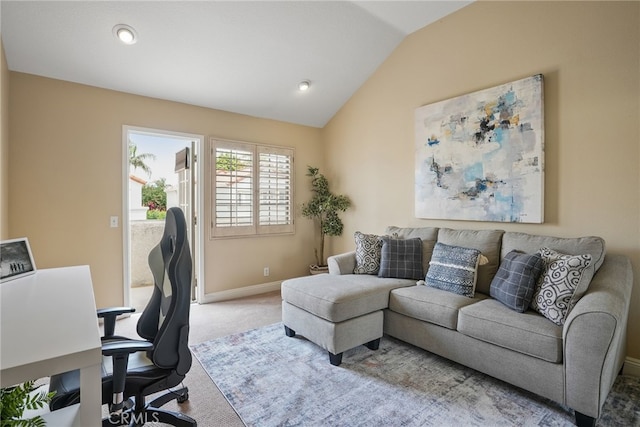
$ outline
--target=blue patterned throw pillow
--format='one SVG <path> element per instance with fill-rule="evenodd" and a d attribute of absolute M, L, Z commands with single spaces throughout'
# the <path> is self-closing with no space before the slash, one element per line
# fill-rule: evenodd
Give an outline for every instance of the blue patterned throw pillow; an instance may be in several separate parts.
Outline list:
<path fill-rule="evenodd" d="M 477 279 L 477 269 L 481 256 L 481 252 L 476 249 L 447 245 L 439 242 L 435 245 L 430 264 L 426 277 L 426 285 L 436 288 L 472 298 L 475 292 L 475 287 Z"/>
<path fill-rule="evenodd" d="M 508 253 L 501 262 L 499 269 L 490 286 L 490 295 L 494 298 L 513 310 L 522 313 L 527 310 L 531 302 L 540 275 L 544 270 L 544 262 L 539 254 L 526 254 L 514 250 Z"/>
<path fill-rule="evenodd" d="M 422 252 L 423 246 L 421 238 L 403 239 L 396 239 L 385 236 L 381 238 L 382 244 L 379 277 L 391 278 L 412 279 L 417 280 L 423 278 L 422 259 Z"/>
<path fill-rule="evenodd" d="M 577 255 L 567 255 L 548 248 L 541 248 L 538 252 L 545 263 L 545 269 L 538 282 L 531 304 L 532 308 L 557 325 L 563 325 L 570 310 L 575 303 L 574 294 L 579 287 L 583 288 L 585 293 L 592 276 L 586 272 L 593 262 L 591 254 Z"/>

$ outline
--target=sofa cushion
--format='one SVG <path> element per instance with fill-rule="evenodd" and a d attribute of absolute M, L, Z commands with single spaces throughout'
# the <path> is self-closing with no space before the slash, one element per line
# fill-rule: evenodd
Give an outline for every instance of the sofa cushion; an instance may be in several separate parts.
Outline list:
<path fill-rule="evenodd" d="M 438 234 L 438 242 L 454 246 L 458 246 L 477 249 L 488 259 L 488 263 L 478 267 L 478 277 L 476 287 L 476 291 L 489 295 L 491 282 L 497 271 L 499 266 L 502 237 L 504 231 L 500 230 L 459 230 L 440 228 Z M 536 252 L 537 248 L 529 252 Z"/>
<path fill-rule="evenodd" d="M 420 280 L 423 278 L 422 259 L 422 241 L 420 238 L 404 239 L 395 239 L 385 236 L 381 237 L 382 243 L 379 277 L 390 278 L 396 278 Z"/>
<path fill-rule="evenodd" d="M 562 253 L 572 255 L 591 254 L 594 271 L 597 271 L 603 263 L 606 253 L 605 241 L 602 238 L 593 236 L 574 238 L 564 238 L 538 235 L 534 235 L 518 232 L 505 232 L 502 241 L 502 257 L 514 249 L 526 253 L 536 253 L 541 247 L 546 247 Z"/>
<path fill-rule="evenodd" d="M 576 255 L 568 255 L 546 248 L 541 248 L 539 252 L 545 264 L 545 269 L 539 281 L 531 304 L 532 308 L 556 324 L 563 325 L 567 315 L 582 295 L 586 293 L 593 275 L 593 269 L 588 268 L 592 265 L 592 254 Z"/>
<path fill-rule="evenodd" d="M 356 266 L 354 270 L 354 274 L 378 274 L 380 266 L 381 251 L 382 243 L 380 236 L 372 234 L 366 234 L 356 231 L 354 234 L 355 246 Z"/>
<path fill-rule="evenodd" d="M 503 259 L 490 287 L 490 295 L 510 308 L 521 313 L 527 310 L 532 299 L 539 278 L 544 269 L 544 263 L 539 254 L 526 254 L 515 251 L 510 251 Z"/>
<path fill-rule="evenodd" d="M 462 334 L 515 351 L 555 363 L 562 363 L 562 327 L 550 322 L 536 312 L 529 310 L 524 313 L 518 313 L 510 309 L 495 299 L 487 299 L 459 309 L 457 330 Z M 497 359 L 494 363 L 501 363 Z"/>
<path fill-rule="evenodd" d="M 339 322 L 383 309 L 388 307 L 389 293 L 392 289 L 409 286 L 415 286 L 415 280 L 388 278 L 380 278 L 376 276 L 351 274 L 345 275 L 337 275 L 322 274 L 291 279 L 283 281 L 281 288 L 282 299 L 295 306 L 331 322 Z"/>
<path fill-rule="evenodd" d="M 426 285 L 468 297 L 474 296 L 478 270 L 478 266 L 482 254 L 476 249 L 447 245 L 439 242 L 435 245 L 429 270 L 426 276 Z"/>
<path fill-rule="evenodd" d="M 385 231 L 387 235 L 396 236 L 403 239 L 419 238 L 423 241 L 422 258 L 422 268 L 423 266 L 422 278 L 424 278 L 428 270 L 430 261 L 432 256 L 433 249 L 437 240 L 438 234 L 438 228 L 428 227 L 418 227 L 414 228 L 408 227 L 404 228 L 393 226 L 389 226 Z"/>
<path fill-rule="evenodd" d="M 487 298 L 485 294 L 476 294 L 475 298 L 470 298 L 435 288 L 424 286 L 413 286 L 395 289 L 391 291 L 389 301 L 389 309 L 395 312 L 414 318 L 441 326 L 449 329 L 456 330 L 458 317 L 458 310 L 461 308 Z"/>

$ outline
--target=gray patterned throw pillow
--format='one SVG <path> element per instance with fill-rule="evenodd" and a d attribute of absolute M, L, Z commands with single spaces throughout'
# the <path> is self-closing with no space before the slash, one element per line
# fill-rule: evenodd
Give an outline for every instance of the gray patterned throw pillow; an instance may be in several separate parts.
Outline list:
<path fill-rule="evenodd" d="M 545 269 L 538 282 L 531 306 L 535 310 L 557 325 L 563 325 L 570 309 L 576 301 L 571 301 L 578 287 L 586 289 L 593 275 L 586 272 L 593 262 L 591 254 L 577 255 L 566 255 L 548 248 L 540 248 L 539 253 L 545 264 Z"/>
<path fill-rule="evenodd" d="M 474 297 L 477 278 L 477 269 L 481 256 L 481 252 L 476 249 L 447 245 L 439 242 L 435 245 L 429 268 L 426 277 L 426 285 L 443 290 L 469 297 Z"/>
<path fill-rule="evenodd" d="M 356 260 L 356 266 L 354 269 L 354 274 L 368 274 L 377 275 L 379 271 L 381 255 L 382 241 L 378 235 L 370 234 L 364 234 L 358 231 L 354 233 L 355 244 L 356 246 L 355 252 Z"/>

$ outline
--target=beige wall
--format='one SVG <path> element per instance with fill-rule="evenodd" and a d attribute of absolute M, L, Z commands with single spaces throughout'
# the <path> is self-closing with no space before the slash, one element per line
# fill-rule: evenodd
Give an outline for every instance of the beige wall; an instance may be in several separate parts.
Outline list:
<path fill-rule="evenodd" d="M 0 240 L 7 239 L 9 235 L 8 206 L 9 190 L 9 163 L 8 159 L 9 139 L 9 73 L 6 60 L 4 47 L 0 36 Z"/>
<path fill-rule="evenodd" d="M 333 253 L 353 249 L 353 234 L 356 230 L 373 233 L 382 232 L 387 225 L 410 226 L 440 226 L 481 229 L 492 228 L 562 236 L 599 235 L 606 239 L 609 252 L 626 254 L 632 259 L 636 280 L 629 323 L 628 355 L 640 359 L 640 207 L 640 33 L 640 2 L 481 2 L 475 3 L 408 37 L 323 130 L 328 175 L 338 190 L 352 197 L 355 206 L 345 214 L 345 232 L 341 238 L 332 240 Z M 424 220 L 414 218 L 414 109 L 427 104 L 533 75 L 544 74 L 545 94 L 545 223 L 541 225 Z"/>
<path fill-rule="evenodd" d="M 19 73 L 11 72 L 10 98 L 11 122 L 11 138 L 9 153 L 11 159 L 9 203 L 10 231 L 13 236 L 28 236 L 39 268 L 84 264 L 90 264 L 98 307 L 123 303 L 122 268 L 122 228 L 109 228 L 109 216 L 122 214 L 122 125 L 129 125 L 293 147 L 295 151 L 295 181 L 298 186 L 297 203 L 309 197 L 305 176 L 307 164 L 314 164 L 322 157 L 319 129 L 260 119 L 172 102 L 164 101 Z M 313 260 L 313 228 L 311 222 L 298 216 L 295 235 L 272 237 L 214 240 L 205 239 L 205 260 L 206 294 L 303 275 Z M 209 171 L 205 160 L 205 217 L 200 224 L 210 224 Z M 263 266 L 270 266 L 271 277 L 263 277 Z"/>

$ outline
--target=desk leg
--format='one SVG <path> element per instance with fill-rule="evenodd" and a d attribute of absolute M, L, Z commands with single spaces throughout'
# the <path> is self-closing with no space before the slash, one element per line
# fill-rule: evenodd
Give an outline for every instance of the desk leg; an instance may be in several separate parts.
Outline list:
<path fill-rule="evenodd" d="M 102 400 L 101 391 L 101 364 L 95 364 L 81 369 L 80 376 L 81 389 L 80 420 L 80 426 L 101 426 L 101 404 Z"/>

